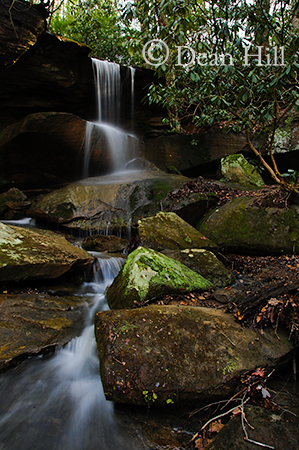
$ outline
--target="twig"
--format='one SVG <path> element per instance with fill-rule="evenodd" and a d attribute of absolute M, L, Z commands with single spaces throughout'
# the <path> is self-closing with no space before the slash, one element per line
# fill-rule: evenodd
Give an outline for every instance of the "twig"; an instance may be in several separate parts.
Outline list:
<path fill-rule="evenodd" d="M 241 393 L 239 391 L 235 396 L 228 400 L 223 400 L 211 403 L 202 407 L 199 409 L 193 411 L 189 414 L 189 418 L 190 418 L 202 411 L 208 409 L 208 408 L 216 405 L 220 406 L 221 403 L 225 403 L 225 405 L 220 409 L 223 409 L 226 405 L 232 401 L 237 402 L 241 400 L 241 398 L 233 398 L 235 397 L 239 394 Z"/>
<path fill-rule="evenodd" d="M 252 440 L 247 437 L 248 438 L 244 437 L 244 441 L 245 439 L 246 441 L 262 447 L 271 449 L 275 450 L 276 449 L 272 446 L 270 446 L 266 444 L 261 443 L 257 441 Z"/>
<path fill-rule="evenodd" d="M 236 345 L 231 339 L 222 332 L 221 333 L 222 335 L 228 339 L 231 344 L 235 347 Z"/>
<path fill-rule="evenodd" d="M 220 418 L 224 417 L 232 412 L 239 407 L 237 406 L 233 407 L 235 408 L 232 408 L 228 411 L 212 418 L 205 423 L 201 428 L 193 437 L 188 443 L 189 444 L 193 442 L 199 435 L 200 432 L 208 425 L 212 422 L 219 419 Z M 249 399 L 249 398 L 243 403 L 245 404 Z M 238 406 L 240 407 L 241 407 L 242 404 Z"/>
<path fill-rule="evenodd" d="M 244 398 L 246 394 L 247 393 L 245 393 L 242 399 L 241 406 L 240 404 L 241 412 L 241 422 L 243 431 L 245 436 L 244 439 L 248 439 L 248 436 L 244 421 L 245 416 L 244 405 Z"/>
<path fill-rule="evenodd" d="M 245 436 L 244 435 L 244 440 L 246 440 L 246 441 L 262 447 L 272 449 L 274 450 L 274 447 L 266 444 L 260 443 L 260 442 L 249 439 L 247 431 L 244 423 L 246 420 L 246 422 L 250 428 L 255 429 L 249 423 L 246 418 L 245 413 L 244 407 L 245 403 L 248 399 L 244 402 L 244 399 L 245 395 L 244 395 L 242 400 L 241 407 L 241 422 L 243 431 Z"/>

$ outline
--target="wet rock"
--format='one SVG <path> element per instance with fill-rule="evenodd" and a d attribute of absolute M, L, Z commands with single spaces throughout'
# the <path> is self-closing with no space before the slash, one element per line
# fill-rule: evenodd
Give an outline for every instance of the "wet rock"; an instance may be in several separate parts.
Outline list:
<path fill-rule="evenodd" d="M 128 241 L 113 235 L 109 236 L 101 235 L 93 235 L 84 239 L 82 246 L 85 250 L 90 251 L 102 252 L 115 253 L 122 253 L 128 245 Z"/>
<path fill-rule="evenodd" d="M 203 291 L 212 288 L 213 284 L 197 273 L 193 271 L 179 262 L 153 250 L 139 247 L 130 254 L 127 259 L 123 268 L 113 282 L 106 292 L 107 301 L 111 309 L 126 308 L 133 306 L 135 302 L 144 302 L 149 299 L 167 294 L 185 293 L 198 290 Z"/>
<path fill-rule="evenodd" d="M 167 174 L 159 170 L 150 170 L 108 175 L 100 177 L 89 178 L 76 183 L 71 184 L 66 187 L 46 195 L 33 205 L 28 214 L 33 217 L 56 223 L 62 223 L 65 227 L 98 232 L 106 229 L 108 225 L 112 229 L 120 229 L 129 225 L 135 220 L 141 217 L 154 214 L 161 209 L 160 201 L 165 198 L 169 191 L 182 186 L 188 179 L 182 176 Z"/>
<path fill-rule="evenodd" d="M 141 245 L 159 251 L 166 249 L 177 250 L 196 248 L 202 248 L 207 250 L 216 251 L 218 250 L 217 245 L 182 219 L 177 214 L 170 212 L 159 212 L 154 216 L 148 217 L 143 219 L 138 222 L 138 235 Z"/>
<path fill-rule="evenodd" d="M 256 168 L 252 164 L 248 162 L 242 154 L 233 154 L 221 159 L 221 173 L 224 178 L 230 181 L 239 183 L 243 185 L 253 185 L 258 187 L 262 187 L 264 185 L 264 181 Z"/>
<path fill-rule="evenodd" d="M 198 273 L 215 285 L 217 287 L 224 287 L 233 284 L 235 280 L 233 273 L 224 266 L 212 252 L 202 249 L 193 248 L 195 249 L 175 250 L 165 250 L 161 252 L 171 258 L 179 261 L 194 271 Z"/>
<path fill-rule="evenodd" d="M 275 450 L 297 450 L 299 437 L 298 426 L 298 418 L 286 412 L 283 415 L 280 410 L 276 411 L 271 411 L 255 406 L 246 406 L 244 411 L 250 427 L 245 424 L 249 439 L 264 445 L 265 448 L 275 448 Z M 231 418 L 224 428 L 218 434 L 208 448 L 212 450 L 227 450 L 228 448 L 232 450 L 247 450 L 254 445 L 248 442 L 244 439 L 244 433 L 241 422 L 240 414 Z"/>
<path fill-rule="evenodd" d="M 202 222 L 198 227 L 198 230 L 221 247 L 232 253 L 241 253 L 261 255 L 267 255 L 271 254 L 275 255 L 299 253 L 299 207 L 295 205 L 285 208 L 268 207 L 266 208 L 255 206 L 252 198 L 244 197 L 234 199 L 223 206 L 211 212 Z"/>
<path fill-rule="evenodd" d="M 230 383 L 233 378 L 248 370 L 252 370 L 257 366 L 275 367 L 293 349 L 286 334 L 281 333 L 279 341 L 272 330 L 265 330 L 265 334 L 258 336 L 254 330 L 240 327 L 232 316 L 215 309 L 195 307 L 163 306 L 156 305 L 136 309 L 99 312 L 95 318 L 95 331 L 99 354 L 101 375 L 105 394 L 107 399 L 122 403 L 159 406 L 175 403 L 180 404 L 205 399 L 211 401 L 214 397 L 227 396 L 230 392 Z"/>
<path fill-rule="evenodd" d="M 31 355 L 39 353 L 44 350 L 65 344 L 78 334 L 78 330 L 84 326 L 83 320 L 86 304 L 83 299 L 79 300 L 78 297 L 64 297 L 52 296 L 37 293 L 35 294 L 0 294 L 0 371 L 12 364 Z"/>
<path fill-rule="evenodd" d="M 72 245 L 62 236 L 50 231 L 24 228 L 12 226 L 7 226 L 0 222 L 0 281 L 33 279 L 38 278 L 56 278 L 71 270 L 83 270 L 91 264 L 93 259 L 87 252 Z"/>

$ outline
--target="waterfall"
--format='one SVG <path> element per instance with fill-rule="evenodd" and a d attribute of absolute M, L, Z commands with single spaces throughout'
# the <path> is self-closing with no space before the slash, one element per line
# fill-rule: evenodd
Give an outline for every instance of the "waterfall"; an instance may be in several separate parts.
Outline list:
<path fill-rule="evenodd" d="M 97 121 L 101 122 L 103 121 L 111 123 L 117 123 L 119 118 L 121 91 L 121 77 L 119 64 L 106 61 L 102 61 L 92 58 L 92 64 L 94 77 L 96 96 L 97 109 L 98 113 Z"/>
<path fill-rule="evenodd" d="M 135 113 L 134 109 L 135 99 L 134 94 L 135 96 L 135 71 L 136 69 L 132 67 L 130 67 L 130 77 L 131 95 L 131 119 L 135 118 L 134 117 L 134 113 Z"/>
<path fill-rule="evenodd" d="M 127 162 L 137 156 L 138 148 L 138 140 L 134 135 L 126 133 L 115 125 L 119 122 L 121 94 L 121 80 L 120 67 L 118 64 L 106 61 L 102 61 L 92 58 L 92 62 L 95 86 L 95 91 L 98 117 L 96 122 L 87 122 L 83 146 L 84 147 L 83 178 L 97 175 L 100 170 L 101 163 L 110 161 L 111 172 L 118 172 L 124 170 Z M 133 114 L 134 90 L 134 79 L 135 69 L 130 68 L 131 109 L 131 115 Z M 101 157 L 97 153 L 97 148 L 101 149 Z M 99 167 L 94 167 L 96 163 Z"/>
<path fill-rule="evenodd" d="M 109 257 L 105 254 L 93 253 L 97 258 L 93 270 L 92 281 L 83 283 L 78 294 L 88 298 L 90 306 L 86 319 L 86 325 L 81 335 L 73 340 L 65 347 L 57 351 L 56 355 L 49 359 L 41 358 L 25 362 L 15 369 L 0 376 L 0 450 L 113 450 L 117 449 L 128 450 L 149 448 L 140 443 L 140 436 L 134 436 L 128 428 L 128 423 L 124 424 L 116 417 L 112 403 L 105 400 L 99 372 L 99 366 L 94 335 L 93 317 L 96 311 L 108 309 L 104 293 L 107 286 L 111 284 L 124 262 L 123 258 Z"/>

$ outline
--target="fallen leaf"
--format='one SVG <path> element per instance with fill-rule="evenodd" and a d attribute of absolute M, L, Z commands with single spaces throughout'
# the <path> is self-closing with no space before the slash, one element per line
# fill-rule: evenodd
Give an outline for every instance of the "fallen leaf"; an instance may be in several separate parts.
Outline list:
<path fill-rule="evenodd" d="M 237 415 L 242 413 L 242 409 L 239 407 L 235 408 L 232 412 L 232 415 Z"/>
<path fill-rule="evenodd" d="M 264 378 L 265 374 L 265 369 L 263 368 L 257 368 L 255 372 L 251 374 L 254 375 L 259 376 L 263 378 Z"/>
<path fill-rule="evenodd" d="M 212 433 L 217 433 L 225 426 L 220 422 L 222 421 L 218 420 L 216 421 L 211 423 L 209 427 L 209 432 Z"/>

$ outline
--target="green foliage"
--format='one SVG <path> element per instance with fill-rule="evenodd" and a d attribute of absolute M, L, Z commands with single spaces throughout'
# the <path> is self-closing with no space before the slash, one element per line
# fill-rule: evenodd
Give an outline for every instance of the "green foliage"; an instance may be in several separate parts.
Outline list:
<path fill-rule="evenodd" d="M 64 7 L 53 15 L 50 30 L 91 46 L 93 56 L 130 65 L 146 65 L 142 53 L 145 44 L 154 39 L 162 40 L 169 48 L 169 57 L 162 61 L 166 49 L 157 45 L 150 48 L 156 64 L 147 66 L 157 71 L 162 82 L 151 85 L 146 96 L 150 104 L 158 104 L 167 110 L 165 121 L 173 131 L 182 132 L 192 123 L 195 129 L 207 127 L 217 123 L 224 129 L 236 131 L 246 130 L 249 146 L 278 183 L 296 190 L 296 181 L 289 185 L 289 178 L 281 175 L 276 165 L 273 154 L 274 133 L 280 123 L 288 117 L 299 112 L 299 89 L 298 85 L 299 53 L 299 33 L 298 2 L 291 0 L 257 0 L 249 2 L 245 0 L 221 1 L 183 0 L 137 0 L 125 3 L 111 0 L 65 0 Z M 267 165 L 261 154 L 261 149 L 255 149 L 250 139 L 251 133 L 261 131 L 269 138 L 262 153 L 269 152 L 273 165 Z M 248 50 L 247 62 L 245 55 Z"/>
<path fill-rule="evenodd" d="M 275 180 L 286 187 L 286 178 L 281 176 L 274 160 L 273 153 L 274 133 L 280 122 L 295 113 L 299 112 L 299 89 L 298 85 L 299 53 L 299 32 L 297 12 L 297 2 L 291 0 L 285 1 L 259 1 L 249 2 L 241 0 L 200 2 L 177 0 L 137 0 L 131 7 L 130 14 L 140 21 L 143 33 L 140 37 L 143 45 L 151 39 L 162 39 L 169 47 L 169 58 L 161 64 L 156 64 L 155 69 L 161 77 L 161 82 L 150 87 L 148 93 L 149 102 L 159 104 L 168 110 L 168 122 L 173 130 L 183 132 L 185 125 L 194 124 L 195 129 L 210 126 L 217 122 L 225 129 L 238 132 L 246 130 L 250 147 L 259 158 Z M 250 140 L 250 134 L 257 131 L 263 131 L 268 137 L 265 150 L 271 155 L 273 166 L 267 165 L 259 150 L 254 148 Z M 152 49 L 152 54 L 156 59 L 163 55 L 163 49 L 157 47 Z M 184 46 L 179 51 L 178 46 Z"/>
<path fill-rule="evenodd" d="M 53 16 L 51 20 L 50 31 L 56 34 L 59 34 L 84 44 L 90 46 L 92 50 L 91 55 L 100 59 L 113 61 L 125 64 L 134 64 L 134 55 L 130 55 L 128 41 L 134 36 L 135 30 L 125 26 L 120 20 L 121 13 L 116 1 L 112 0 L 76 0 L 73 2 L 69 0 L 65 0 L 62 6 Z"/>

